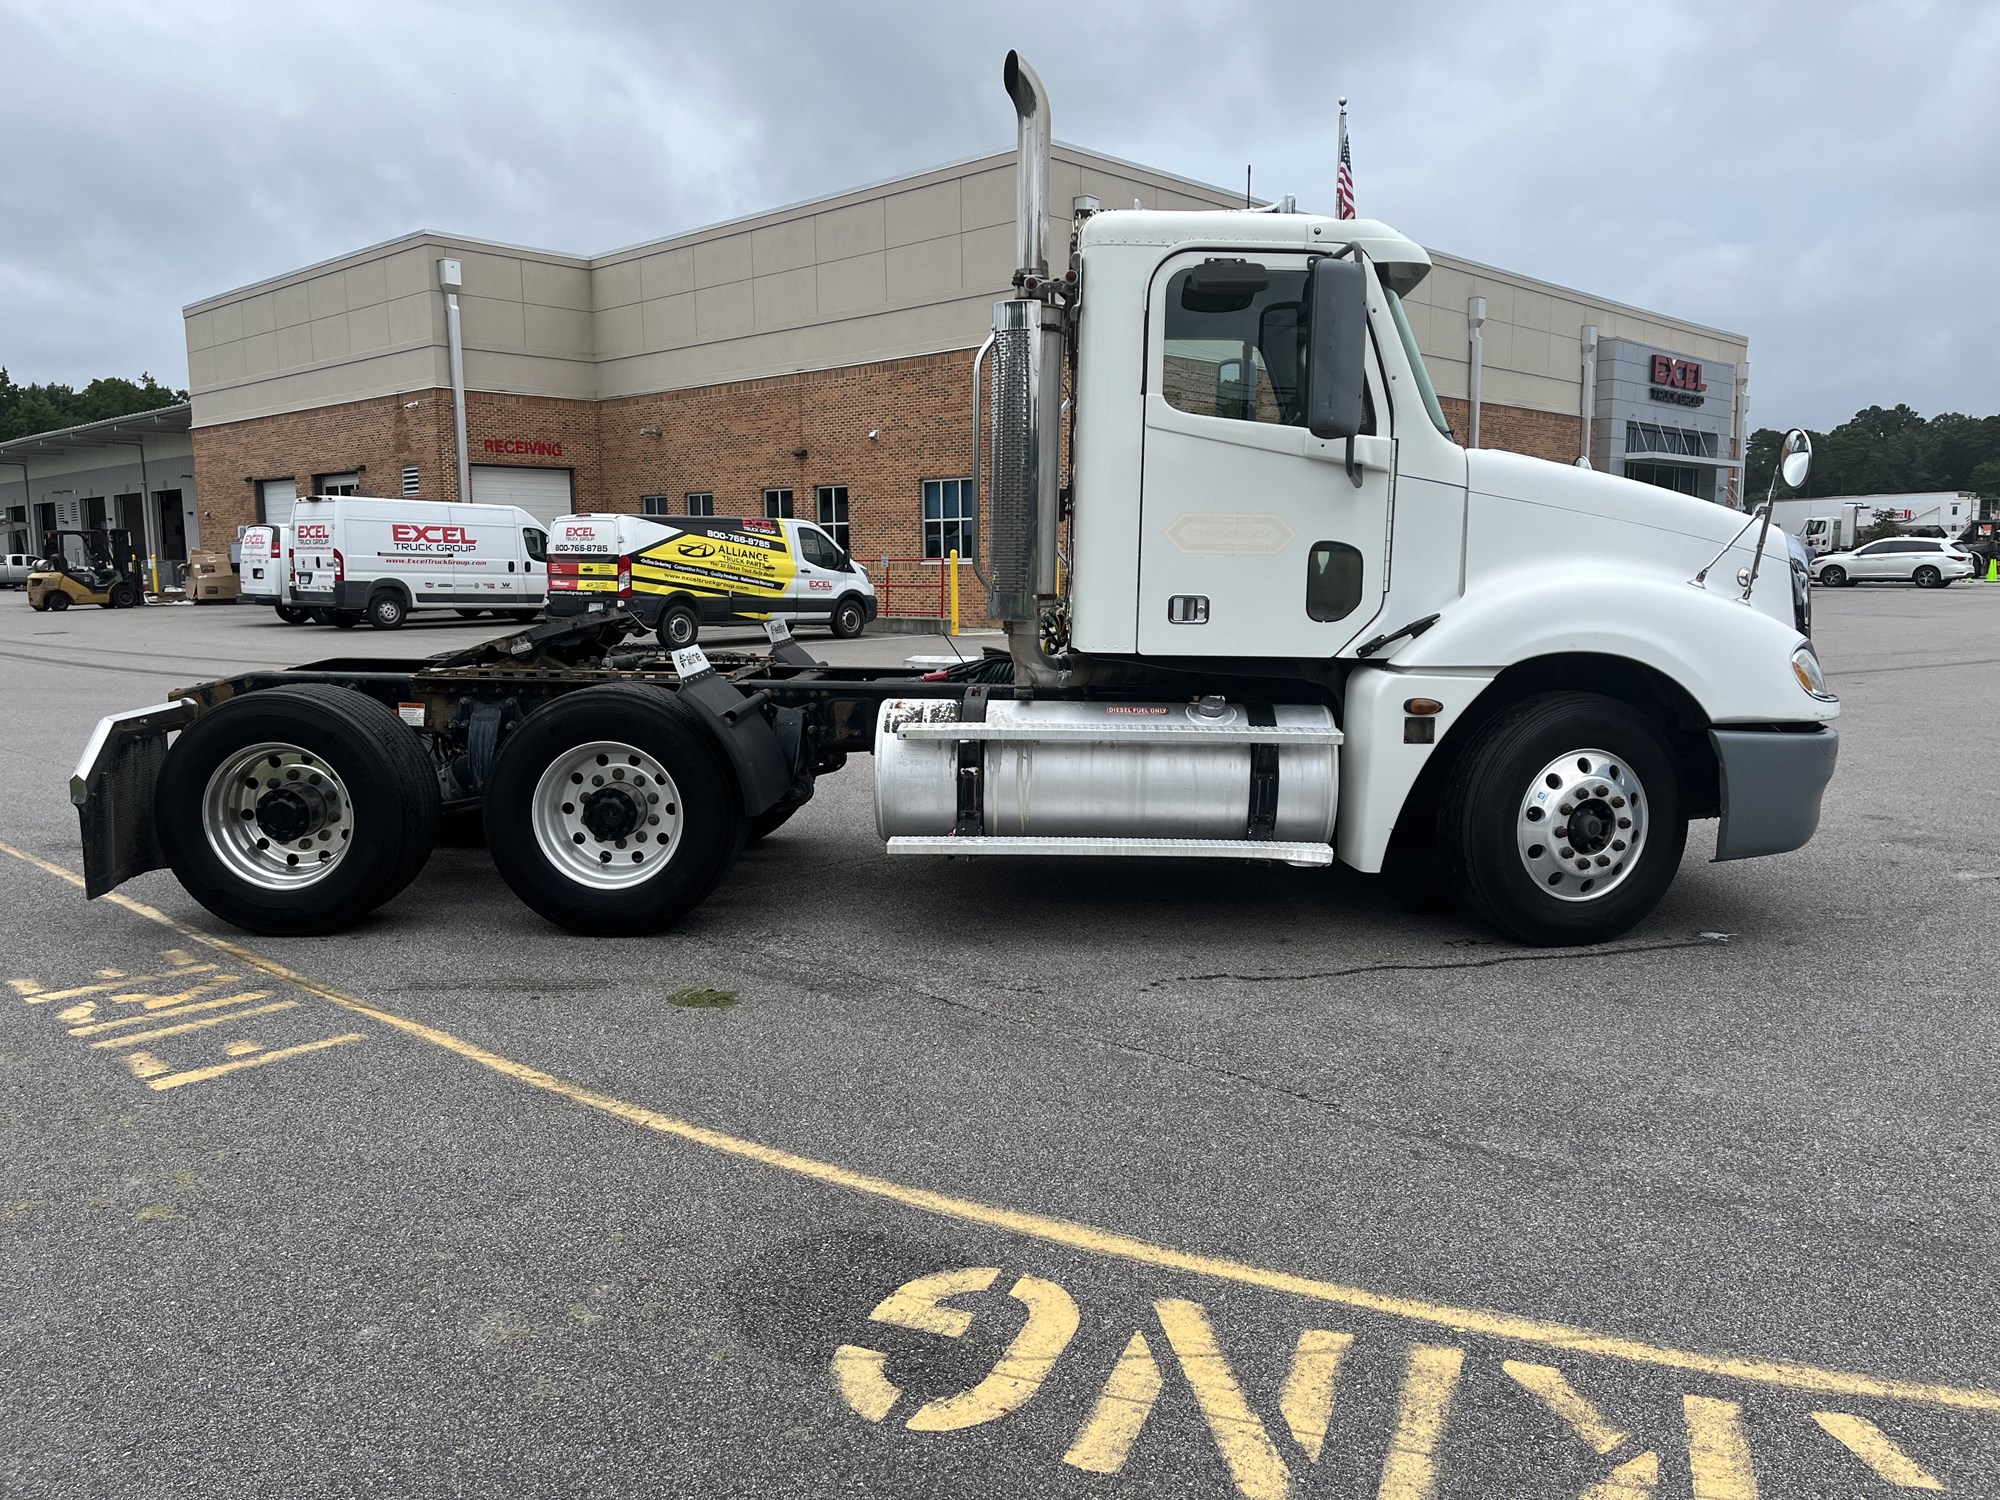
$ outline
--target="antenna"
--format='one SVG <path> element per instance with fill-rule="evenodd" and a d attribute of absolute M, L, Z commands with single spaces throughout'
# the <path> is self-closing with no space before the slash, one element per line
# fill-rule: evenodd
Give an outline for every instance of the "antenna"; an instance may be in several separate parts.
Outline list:
<path fill-rule="evenodd" d="M 1246 163 L 1245 209 L 1252 207 L 1252 196 L 1251 187 L 1252 167 Z"/>

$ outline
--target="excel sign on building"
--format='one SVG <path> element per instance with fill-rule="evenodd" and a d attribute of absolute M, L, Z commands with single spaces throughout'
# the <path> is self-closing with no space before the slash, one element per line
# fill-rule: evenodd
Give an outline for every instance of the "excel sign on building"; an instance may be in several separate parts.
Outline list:
<path fill-rule="evenodd" d="M 1726 477 L 1740 456 L 1732 452 L 1738 392 L 1737 366 L 1620 338 L 1601 339 L 1598 350 L 1592 463 L 1596 468 L 1713 501 L 1723 498 Z"/>

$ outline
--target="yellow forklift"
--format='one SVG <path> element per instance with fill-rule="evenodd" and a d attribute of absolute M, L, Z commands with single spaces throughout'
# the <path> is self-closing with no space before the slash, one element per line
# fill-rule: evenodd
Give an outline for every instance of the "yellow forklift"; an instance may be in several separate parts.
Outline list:
<path fill-rule="evenodd" d="M 42 556 L 28 576 L 26 588 L 29 605 L 37 611 L 65 610 L 73 603 L 120 609 L 145 603 L 139 559 L 132 546 L 130 532 L 122 529 L 54 530 L 44 534 Z"/>

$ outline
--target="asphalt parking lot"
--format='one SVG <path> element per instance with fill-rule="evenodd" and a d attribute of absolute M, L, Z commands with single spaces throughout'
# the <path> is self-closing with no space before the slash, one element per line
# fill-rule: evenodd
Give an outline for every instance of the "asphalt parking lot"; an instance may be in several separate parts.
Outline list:
<path fill-rule="evenodd" d="M 249 606 L 39 615 L 0 595 L 6 986 L 0 994 L 0 1496 L 966 1496 L 1797 1497 L 2000 1492 L 2000 1336 L 1996 1331 L 2000 837 L 1983 789 L 2000 726 L 2000 586 L 1818 591 L 1821 654 L 1845 706 L 1842 760 L 1817 841 L 1794 857 L 1712 866 L 1713 825 L 1696 825 L 1680 881 L 1649 923 L 1604 949 L 1532 952 L 1345 871 L 887 859 L 873 836 L 869 761 L 859 756 L 676 933 L 639 942 L 577 939 L 519 907 L 478 849 L 439 849 L 410 891 L 349 935 L 251 940 L 220 928 L 162 872 L 86 904 L 64 780 L 93 720 L 207 675 L 340 653 L 424 654 L 486 633 L 453 621 L 388 635 L 284 627 Z M 829 660 L 895 660 L 938 641 L 805 639 Z"/>

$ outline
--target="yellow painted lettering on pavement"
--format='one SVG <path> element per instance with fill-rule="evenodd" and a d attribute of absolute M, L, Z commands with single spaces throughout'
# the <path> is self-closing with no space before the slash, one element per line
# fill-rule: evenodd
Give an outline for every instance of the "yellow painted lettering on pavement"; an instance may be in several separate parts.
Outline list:
<path fill-rule="evenodd" d="M 1378 1494 L 1379 1500 L 1430 1500 L 1436 1491 L 1438 1476 L 1437 1450 L 1450 1414 L 1465 1352 L 1453 1346 L 1416 1345 L 1409 1351 L 1396 1428 L 1384 1463 Z"/>
<path fill-rule="evenodd" d="M 1091 1473 L 1110 1474 L 1121 1470 L 1139 1433 L 1152 1410 L 1163 1387 L 1163 1377 L 1142 1331 L 1133 1333 L 1088 1419 L 1065 1455 L 1063 1462 Z"/>
<path fill-rule="evenodd" d="M 966 1392 L 932 1401 L 919 1408 L 905 1425 L 912 1431 L 957 1431 L 996 1420 L 1019 1409 L 1038 1392 L 1049 1370 L 1067 1348 L 1081 1321 L 1075 1301 L 1055 1282 L 1024 1275 L 1016 1280 L 1008 1295 L 1028 1308 L 1028 1319 L 987 1377 Z"/>
<path fill-rule="evenodd" d="M 1942 1492 L 1946 1486 L 1905 1454 L 1872 1420 L 1856 1415 L 1827 1411 L 1811 1412 L 1812 1419 L 1885 1482 L 1897 1488 Z"/>
<path fill-rule="evenodd" d="M 1507 1375 L 1534 1395 L 1599 1454 L 1608 1457 L 1629 1440 L 1629 1435 L 1607 1420 L 1588 1399 L 1575 1389 L 1561 1372 L 1549 1366 L 1510 1360 L 1502 1362 Z"/>
<path fill-rule="evenodd" d="M 281 1001 L 273 1004 L 206 1017 L 148 1031 L 105 1038 L 88 1044 L 94 1049 L 120 1047 L 231 1023 L 254 1016 L 261 1016 L 296 1008 L 299 1001 Z"/>
<path fill-rule="evenodd" d="M 1350 1334 L 1319 1329 L 1307 1329 L 1299 1335 L 1290 1369 L 1280 1393 L 1279 1406 L 1291 1435 L 1312 1462 L 1319 1461 L 1333 1410 L 1335 1393 L 1342 1362 L 1354 1339 Z"/>
<path fill-rule="evenodd" d="M 27 1003 L 38 1005 L 108 993 L 127 985 L 149 983 L 186 977 L 200 973 L 212 973 L 218 966 L 214 964 L 189 964 L 159 974 L 136 976 L 54 991 L 41 990 L 23 997 Z"/>
<path fill-rule="evenodd" d="M 225 1063 L 173 1073 L 150 1079 L 149 1087 L 155 1090 L 164 1090 L 204 1081 L 247 1069 L 258 1067 L 365 1039 L 367 1033 L 347 1033 L 281 1049 L 261 1053 Z"/>
<path fill-rule="evenodd" d="M 227 1008 L 268 998 L 272 992 L 258 990 L 131 1016 L 72 1027 L 68 1034 L 74 1037 L 82 1037 L 154 1022 L 176 1016 Z M 70 1011 L 64 1011 L 57 1019 L 70 1019 Z"/>
<path fill-rule="evenodd" d="M 44 988 L 42 984 L 32 979 L 22 978 L 11 978 L 6 982 L 14 992 L 25 1000 L 40 995 Z M 31 1003 L 42 1003 L 37 1000 Z"/>
<path fill-rule="evenodd" d="M 998 1267 L 981 1267 L 942 1272 L 918 1278 L 900 1287 L 873 1310 L 871 1320 L 903 1328 L 953 1338 L 961 1337 L 972 1326 L 973 1314 L 964 1310 L 940 1305 L 946 1297 L 987 1291 L 999 1275 Z"/>
<path fill-rule="evenodd" d="M 879 1423 L 887 1416 L 901 1394 L 900 1389 L 887 1379 L 884 1369 L 886 1357 L 881 1351 L 843 1344 L 835 1350 L 831 1367 L 836 1386 L 842 1397 L 855 1412 L 871 1423 Z"/>
<path fill-rule="evenodd" d="M 1748 1440 L 1739 1403 L 1687 1394 L 1683 1398 L 1694 1500 L 1757 1500 L 1758 1492 Z"/>
<path fill-rule="evenodd" d="M 1590 1486 L 1580 1495 L 1579 1500 L 1651 1500 L 1657 1489 L 1659 1470 L 1658 1454 L 1650 1450 L 1620 1464 L 1602 1480 Z"/>
<path fill-rule="evenodd" d="M 1238 1381 L 1224 1359 L 1204 1309 L 1197 1303 L 1180 1299 L 1163 1299 L 1154 1304 L 1157 1316 L 1240 1494 L 1247 1500 L 1284 1500 L 1290 1489 L 1290 1472 L 1263 1424 L 1250 1407 Z"/>

